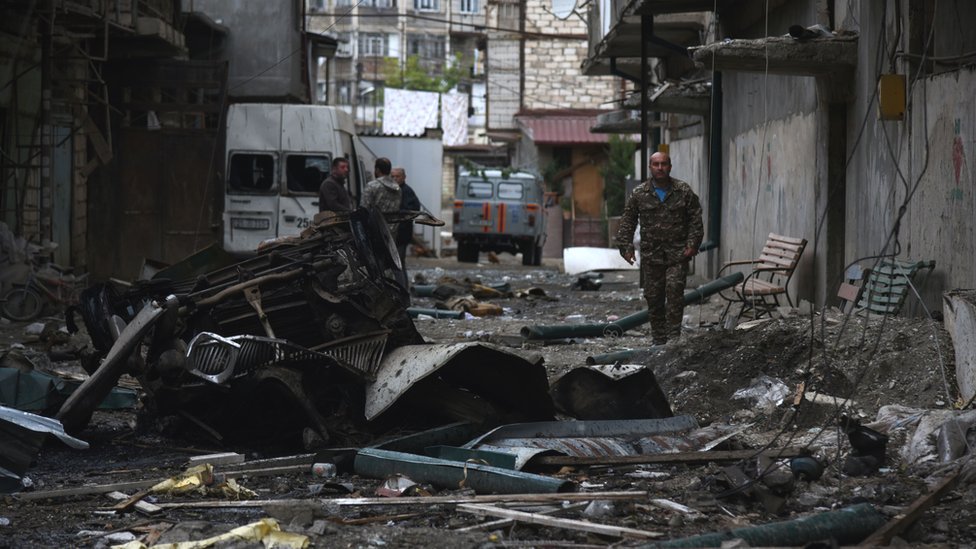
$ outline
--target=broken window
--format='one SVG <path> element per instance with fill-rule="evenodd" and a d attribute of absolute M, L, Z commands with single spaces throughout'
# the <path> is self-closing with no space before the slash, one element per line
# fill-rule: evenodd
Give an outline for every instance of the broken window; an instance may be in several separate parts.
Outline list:
<path fill-rule="evenodd" d="M 273 155 L 268 153 L 231 153 L 228 183 L 231 191 L 248 192 L 262 192 L 274 190 L 274 168 L 275 160 Z"/>
<path fill-rule="evenodd" d="M 286 176 L 285 185 L 289 193 L 317 193 L 322 182 L 330 173 L 331 159 L 328 155 L 305 155 L 291 154 L 286 157 L 285 164 Z"/>
<path fill-rule="evenodd" d="M 523 199 L 523 186 L 519 183 L 503 182 L 499 182 L 498 187 L 498 199 L 517 200 Z"/>

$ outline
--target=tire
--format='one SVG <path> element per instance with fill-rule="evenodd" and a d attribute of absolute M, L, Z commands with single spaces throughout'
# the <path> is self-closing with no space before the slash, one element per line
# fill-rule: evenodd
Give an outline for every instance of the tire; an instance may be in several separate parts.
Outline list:
<path fill-rule="evenodd" d="M 25 287 L 19 287 L 9 291 L 3 296 L 1 309 L 4 316 L 15 321 L 27 321 L 35 319 L 39 317 L 43 310 L 43 302 L 40 296 L 32 289 Z"/>
<path fill-rule="evenodd" d="M 533 266 L 541 266 L 542 262 L 542 253 L 543 249 L 542 246 L 535 246 L 534 259 Z"/>
<path fill-rule="evenodd" d="M 469 243 L 459 243 L 457 255 L 459 262 L 468 263 L 477 263 L 479 254 L 479 250 L 476 245 Z"/>
<path fill-rule="evenodd" d="M 521 246 L 522 260 L 522 264 L 525 266 L 532 266 L 537 265 L 536 260 L 536 255 L 535 253 L 537 249 L 532 243 L 527 243 Z"/>

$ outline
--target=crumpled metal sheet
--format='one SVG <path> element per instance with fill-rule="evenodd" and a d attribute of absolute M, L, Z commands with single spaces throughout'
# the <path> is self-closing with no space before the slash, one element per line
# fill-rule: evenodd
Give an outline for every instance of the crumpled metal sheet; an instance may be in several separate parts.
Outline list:
<path fill-rule="evenodd" d="M 388 409 L 412 388 L 436 372 L 440 378 L 452 385 L 467 390 L 489 402 L 496 403 L 501 409 L 518 414 L 527 419 L 552 419 L 555 410 L 548 394 L 548 382 L 541 356 L 532 361 L 498 346 L 477 342 L 431 345 L 407 345 L 392 350 L 384 357 L 375 381 L 366 386 L 366 419 L 373 419 Z"/>
<path fill-rule="evenodd" d="M 507 453 L 516 455 L 516 468 L 522 468 L 537 455 L 555 453 L 576 457 L 621 456 L 659 454 L 702 450 L 706 444 L 735 430 L 735 426 L 719 425 L 700 428 L 692 416 L 683 415 L 662 419 L 598 421 L 565 421 L 516 424 L 502 426 L 466 444 L 465 448 Z"/>

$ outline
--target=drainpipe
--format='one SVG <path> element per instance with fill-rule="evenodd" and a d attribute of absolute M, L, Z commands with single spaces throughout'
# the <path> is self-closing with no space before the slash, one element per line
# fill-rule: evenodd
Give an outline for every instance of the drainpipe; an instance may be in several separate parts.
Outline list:
<path fill-rule="evenodd" d="M 653 17 L 648 15 L 641 15 L 640 67 L 640 90 L 641 96 L 640 131 L 641 135 L 640 168 L 640 181 L 646 181 L 648 177 L 648 113 L 649 107 L 648 86 L 649 82 L 648 43 L 652 34 Z"/>
<path fill-rule="evenodd" d="M 41 102 L 41 126 L 40 130 L 41 138 L 40 148 L 41 158 L 39 185 L 39 211 L 38 228 L 40 240 L 42 244 L 52 237 L 51 227 L 52 175 L 53 147 L 52 85 L 53 57 L 53 41 L 55 18 L 57 12 L 54 0 L 49 0 L 48 5 L 48 24 L 42 37 Z M 65 246 L 70 243 L 60 243 Z"/>
<path fill-rule="evenodd" d="M 707 240 L 700 246 L 700 251 L 707 251 L 718 247 L 720 242 L 722 191 L 723 184 L 722 171 L 722 77 L 721 71 L 713 71 L 711 97 L 709 147 L 709 176 L 708 199 L 708 225 Z"/>

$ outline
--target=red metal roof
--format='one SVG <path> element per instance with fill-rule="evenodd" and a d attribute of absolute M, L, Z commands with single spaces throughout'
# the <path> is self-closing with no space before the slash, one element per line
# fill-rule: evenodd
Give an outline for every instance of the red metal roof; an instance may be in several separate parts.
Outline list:
<path fill-rule="evenodd" d="M 516 119 L 524 133 L 537 144 L 563 145 L 572 144 L 596 144 L 608 142 L 609 134 L 599 134 L 591 133 L 590 128 L 596 124 L 597 115 L 605 111 L 595 111 L 589 110 L 575 113 L 571 111 L 559 110 L 549 114 L 535 110 L 531 114 L 517 115 Z"/>

